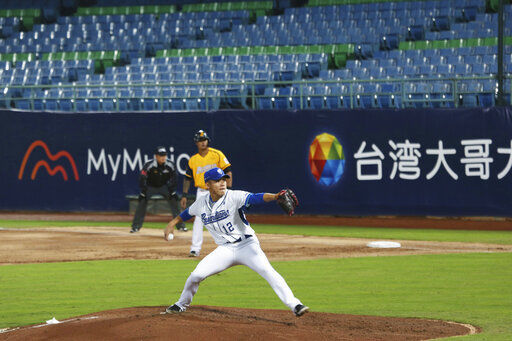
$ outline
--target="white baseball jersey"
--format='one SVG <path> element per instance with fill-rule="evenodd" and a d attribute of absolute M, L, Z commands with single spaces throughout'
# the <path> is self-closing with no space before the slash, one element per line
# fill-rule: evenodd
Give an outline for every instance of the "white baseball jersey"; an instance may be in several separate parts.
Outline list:
<path fill-rule="evenodd" d="M 262 201 L 262 196 L 255 201 L 250 199 L 253 194 L 248 192 L 237 190 L 228 190 L 216 203 L 212 202 L 210 194 L 198 196 L 196 200 L 188 209 L 188 215 L 185 210 L 181 215 L 186 220 L 195 215 L 207 228 L 219 246 L 212 252 L 200 261 L 193 272 L 188 277 L 181 295 L 176 304 L 184 310 L 189 307 L 201 281 L 210 276 L 218 273 L 234 265 L 243 265 L 247 266 L 262 276 L 270 285 L 284 304 L 293 311 L 301 302 L 296 298 L 284 279 L 271 265 L 261 248 L 253 230 L 246 219 L 243 210 L 249 206 L 249 201 L 255 202 Z"/>
<path fill-rule="evenodd" d="M 214 240 L 217 245 L 239 242 L 255 235 L 255 233 L 246 219 L 243 209 L 248 207 L 248 199 L 251 193 L 244 191 L 227 189 L 224 195 L 218 201 L 212 202 L 210 194 L 200 197 L 188 208 L 189 215 L 198 217 L 211 234 Z"/>

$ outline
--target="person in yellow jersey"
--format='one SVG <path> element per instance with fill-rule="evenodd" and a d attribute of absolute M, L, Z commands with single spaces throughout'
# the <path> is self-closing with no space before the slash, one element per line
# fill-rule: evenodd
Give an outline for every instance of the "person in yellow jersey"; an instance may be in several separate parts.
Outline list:
<path fill-rule="evenodd" d="M 183 196 L 181 200 L 181 205 L 182 209 L 186 209 L 187 205 L 187 199 L 186 195 L 189 191 L 192 180 L 197 189 L 196 201 L 209 193 L 204 180 L 204 173 L 213 168 L 221 168 L 229 177 L 227 180 L 227 187 L 229 190 L 232 186 L 233 177 L 230 163 L 224 154 L 219 150 L 210 147 L 210 139 L 205 131 L 199 130 L 194 136 L 194 141 L 198 149 L 198 153 L 192 156 L 189 161 L 183 184 Z M 190 256 L 195 257 L 199 256 L 203 240 L 203 224 L 201 219 L 195 218 L 193 225 L 192 244 L 191 242 Z"/>

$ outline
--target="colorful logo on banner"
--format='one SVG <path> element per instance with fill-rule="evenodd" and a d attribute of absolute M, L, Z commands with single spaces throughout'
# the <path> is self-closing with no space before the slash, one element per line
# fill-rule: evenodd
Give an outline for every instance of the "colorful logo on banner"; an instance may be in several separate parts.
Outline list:
<path fill-rule="evenodd" d="M 67 159 L 73 172 L 74 178 L 77 182 L 79 180 L 79 176 L 77 170 L 76 164 L 72 156 L 66 151 L 62 150 L 55 154 L 51 153 L 46 143 L 40 140 L 37 140 L 32 143 L 27 150 L 24 157 L 19 171 L 18 178 L 21 180 L 23 177 L 24 171 L 30 156 L 32 155 L 33 150 L 37 147 L 41 147 L 44 151 L 47 158 L 51 161 L 56 161 L 62 158 Z M 33 168 L 30 176 L 31 180 L 35 180 L 39 168 L 44 167 L 47 171 L 50 176 L 53 176 L 58 173 L 61 173 L 63 180 L 66 181 L 68 180 L 68 174 L 62 165 L 58 165 L 51 167 L 47 160 L 38 160 Z"/>
<path fill-rule="evenodd" d="M 327 133 L 323 133 L 315 137 L 314 141 L 311 143 L 309 151 L 309 163 L 311 172 L 316 180 L 321 184 L 328 186 L 330 186 L 338 182 L 344 171 L 345 163 L 345 157 L 342 146 L 336 137 Z"/>

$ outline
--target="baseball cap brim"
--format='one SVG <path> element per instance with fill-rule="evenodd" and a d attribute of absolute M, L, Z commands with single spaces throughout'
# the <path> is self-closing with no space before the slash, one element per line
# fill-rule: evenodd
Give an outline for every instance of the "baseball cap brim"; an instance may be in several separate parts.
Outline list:
<path fill-rule="evenodd" d="M 222 175 L 219 174 L 218 176 L 211 177 L 207 179 L 204 179 L 207 181 L 212 180 L 217 181 L 223 178 L 230 178 L 230 176 L 226 174 Z"/>
<path fill-rule="evenodd" d="M 166 151 L 165 147 L 158 147 L 155 151 L 155 155 L 159 155 L 164 156 L 162 155 L 167 155 L 167 151 Z"/>

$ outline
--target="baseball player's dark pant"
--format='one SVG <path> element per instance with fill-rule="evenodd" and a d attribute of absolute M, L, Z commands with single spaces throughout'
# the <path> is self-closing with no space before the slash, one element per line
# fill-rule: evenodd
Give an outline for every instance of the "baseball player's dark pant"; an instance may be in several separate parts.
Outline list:
<path fill-rule="evenodd" d="M 169 204 L 172 213 L 174 217 L 179 216 L 180 212 L 177 196 L 170 196 L 167 186 L 157 187 L 153 187 L 149 186 L 146 193 L 146 197 L 140 200 L 139 201 L 137 206 L 132 224 L 132 228 L 137 230 L 141 228 L 143 224 L 146 213 L 148 200 L 152 196 L 158 194 L 162 195 L 166 199 Z M 183 222 L 178 224 L 176 228 L 181 229 L 185 227 L 185 225 Z"/>

